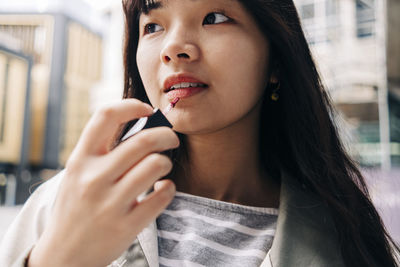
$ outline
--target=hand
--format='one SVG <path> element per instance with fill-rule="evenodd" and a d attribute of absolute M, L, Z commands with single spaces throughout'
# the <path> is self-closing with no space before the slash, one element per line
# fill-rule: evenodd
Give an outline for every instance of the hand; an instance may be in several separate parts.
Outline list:
<path fill-rule="evenodd" d="M 166 127 L 158 127 L 142 131 L 119 145 L 115 149 L 110 150 L 111 144 L 117 130 L 121 124 L 133 119 L 151 115 L 153 109 L 148 105 L 133 99 L 127 99 L 115 104 L 111 105 L 96 112 L 85 128 L 76 147 L 70 157 L 66 165 L 65 174 L 58 193 L 51 220 L 31 253 L 29 260 L 29 266 L 66 266 L 70 267 L 79 266 L 105 266 L 120 256 L 129 246 L 140 231 L 159 215 L 172 199 L 175 191 L 175 186 L 170 180 L 156 181 L 170 172 L 172 168 L 172 164 L 169 158 L 158 153 L 179 146 L 179 139 L 173 131 Z M 142 201 L 135 201 L 140 194 L 150 189 L 154 185 L 155 190 Z"/>

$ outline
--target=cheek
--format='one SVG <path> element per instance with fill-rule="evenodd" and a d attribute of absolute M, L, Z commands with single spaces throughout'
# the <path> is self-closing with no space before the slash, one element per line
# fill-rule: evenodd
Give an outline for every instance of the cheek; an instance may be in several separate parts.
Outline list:
<path fill-rule="evenodd" d="M 154 80 L 156 67 L 158 63 L 159 59 L 158 55 L 151 46 L 146 46 L 146 50 L 141 48 L 144 47 L 139 45 L 138 48 L 136 57 L 138 70 L 144 86 L 147 94 L 151 101 L 152 96 L 158 92 L 157 87 L 157 81 L 155 78 Z"/>
<path fill-rule="evenodd" d="M 217 50 L 213 58 L 219 62 L 214 62 L 215 66 L 221 66 L 215 70 L 217 77 L 221 77 L 221 82 L 224 82 L 227 88 L 222 93 L 226 95 L 229 94 L 230 99 L 235 99 L 236 104 L 241 104 L 243 99 L 251 99 L 252 104 L 260 98 L 267 84 L 268 79 L 267 75 L 268 71 L 268 50 L 267 43 L 246 38 L 240 37 L 242 38 L 237 38 L 233 45 L 231 40 L 224 45 L 221 49 Z"/>
<path fill-rule="evenodd" d="M 142 77 L 146 76 L 147 70 L 146 72 L 147 65 L 145 64 L 146 62 L 146 56 L 145 52 L 141 49 L 141 46 L 139 46 L 137 50 L 136 59 L 137 67 L 141 78 Z M 142 78 L 143 84 L 145 81 L 146 80 Z"/>

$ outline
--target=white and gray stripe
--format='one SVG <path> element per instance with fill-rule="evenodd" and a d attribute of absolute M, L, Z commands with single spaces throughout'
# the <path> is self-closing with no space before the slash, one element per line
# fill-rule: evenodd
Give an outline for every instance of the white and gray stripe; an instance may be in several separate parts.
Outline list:
<path fill-rule="evenodd" d="M 278 209 L 251 207 L 189 195 L 178 192 L 174 199 L 164 212 L 157 218 L 160 266 L 259 266 L 264 259 L 271 246 L 275 232 Z"/>

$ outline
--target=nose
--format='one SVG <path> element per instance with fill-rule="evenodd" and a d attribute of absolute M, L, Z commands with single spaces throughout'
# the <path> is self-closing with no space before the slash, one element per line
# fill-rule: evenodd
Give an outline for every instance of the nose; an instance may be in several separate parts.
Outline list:
<path fill-rule="evenodd" d="M 171 35 L 168 41 L 162 50 L 160 55 L 162 62 L 168 64 L 185 63 L 189 63 L 198 60 L 200 56 L 200 50 L 197 44 L 192 40 L 189 39 L 191 38 L 181 31 L 177 31 L 176 33 Z"/>

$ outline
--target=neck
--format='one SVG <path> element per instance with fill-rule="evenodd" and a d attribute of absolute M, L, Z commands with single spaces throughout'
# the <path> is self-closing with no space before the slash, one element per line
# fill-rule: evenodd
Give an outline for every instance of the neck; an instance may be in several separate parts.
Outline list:
<path fill-rule="evenodd" d="M 253 206 L 277 207 L 279 200 L 279 186 L 271 178 L 267 176 L 259 160 L 259 110 L 249 114 L 240 121 L 230 126 L 213 133 L 198 135 L 191 135 L 186 137 L 186 146 L 188 154 L 188 167 L 183 174 L 179 172 L 175 180 L 177 186 L 177 190 L 188 193 L 219 200 Z"/>

